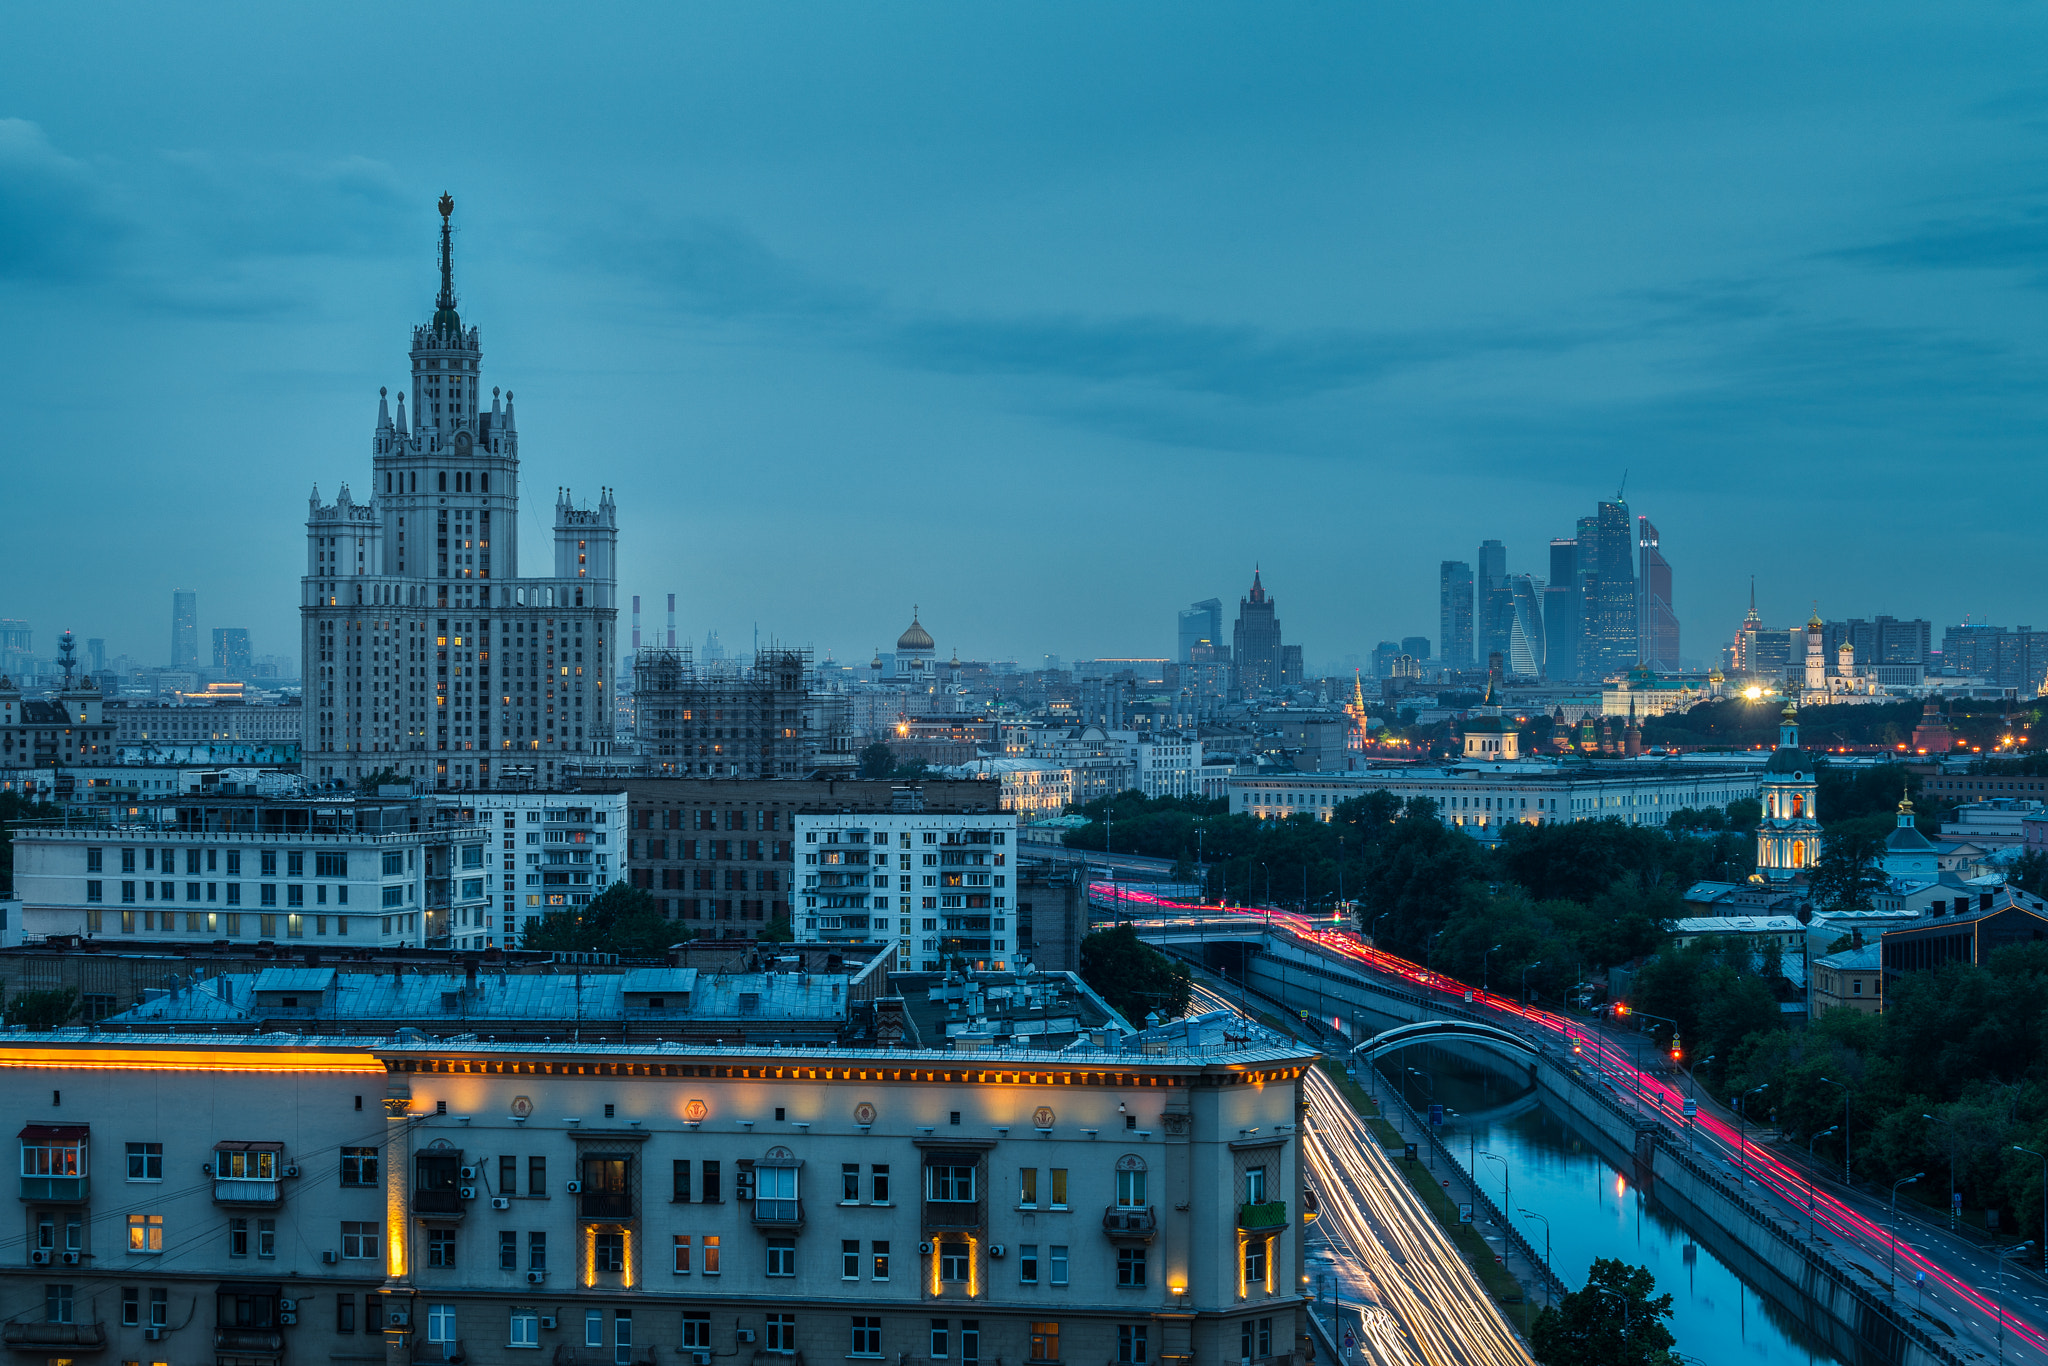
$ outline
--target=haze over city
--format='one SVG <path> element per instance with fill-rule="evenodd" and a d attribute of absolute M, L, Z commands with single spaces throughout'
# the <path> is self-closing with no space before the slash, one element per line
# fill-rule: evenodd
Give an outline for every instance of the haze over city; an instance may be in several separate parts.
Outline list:
<path fill-rule="evenodd" d="M 363 484 L 378 388 L 404 382 L 406 331 L 434 296 L 434 198 L 457 197 L 456 280 L 465 318 L 482 328 L 485 379 L 519 393 L 531 540 L 550 481 L 617 490 L 622 592 L 677 596 L 682 634 L 746 645 L 754 629 L 856 661 L 903 630 L 914 602 L 945 650 L 985 659 L 1170 654 L 1175 607 L 1245 592 L 1255 563 L 1315 666 L 1436 628 L 1436 564 L 1501 538 L 1511 572 L 1544 574 L 1544 546 L 1619 488 L 1661 528 L 1689 658 L 1707 662 L 1740 622 L 1752 573 L 1772 625 L 1822 612 L 2027 621 L 2029 529 L 2006 515 L 2041 492 L 2041 16 L 2018 8 L 1674 11 L 1298 11 L 1279 21 L 1224 7 L 626 10 L 597 19 L 459 5 L 435 12 L 446 41 L 419 41 L 407 10 L 14 10 L 0 42 L 0 360 L 18 518 L 1 614 L 105 639 L 109 652 L 160 661 L 171 589 L 198 589 L 202 626 L 246 625 L 258 652 L 297 653 L 291 600 L 273 586 L 301 571 L 305 496 Z M 1970 554 L 1899 558 L 1968 531 Z"/>

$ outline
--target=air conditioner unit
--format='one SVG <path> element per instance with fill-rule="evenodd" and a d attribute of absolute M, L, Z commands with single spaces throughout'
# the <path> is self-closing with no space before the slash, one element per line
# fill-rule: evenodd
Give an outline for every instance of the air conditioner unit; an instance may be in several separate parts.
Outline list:
<path fill-rule="evenodd" d="M 992 1259 L 1001 1259 L 1005 1254 L 1005 1249 L 1004 1245 L 998 1244 L 991 1244 L 989 1247 L 989 1254 Z"/>
<path fill-rule="evenodd" d="M 568 1194 L 580 1194 L 582 1190 L 582 1182 L 579 1180 L 570 1180 L 566 1182 L 566 1189 Z"/>
<path fill-rule="evenodd" d="M 332 1265 L 338 1263 L 338 1253 L 332 1250 L 327 1250 L 322 1253 L 322 1259 L 323 1264 Z"/>
<path fill-rule="evenodd" d="M 459 1197 L 464 1200 L 475 1200 L 477 1193 L 475 1186 L 463 1186 L 459 1188 Z"/>
<path fill-rule="evenodd" d="M 164 1326 L 150 1325 L 144 1329 L 146 1341 L 161 1341 L 165 1333 Z"/>
<path fill-rule="evenodd" d="M 930 1254 L 933 1250 L 932 1243 L 928 1242 L 920 1242 L 919 1247 L 920 1254 Z"/>
<path fill-rule="evenodd" d="M 286 1165 L 283 1169 L 283 1175 L 287 1178 L 297 1178 L 300 1174 L 300 1168 L 296 1165 Z"/>
<path fill-rule="evenodd" d="M 477 1168 L 473 1166 L 465 1166 L 460 1169 L 460 1179 L 464 1181 L 474 1182 L 477 1178 Z"/>
<path fill-rule="evenodd" d="M 46 1265 L 50 1263 L 53 1254 L 47 1249 L 34 1249 L 31 1253 L 31 1263 L 35 1265 Z"/>
<path fill-rule="evenodd" d="M 558 1318 L 554 1315 L 542 1315 L 539 1321 L 541 1328 L 547 1330 L 555 1330 L 558 1326 Z"/>
<path fill-rule="evenodd" d="M 281 1299 L 278 1303 L 278 1307 L 281 1312 L 288 1313 L 295 1312 L 297 1307 L 295 1299 Z"/>
<path fill-rule="evenodd" d="M 211 1163 L 204 1163 L 202 1166 L 202 1173 L 209 1176 L 214 1175 L 214 1165 Z"/>
<path fill-rule="evenodd" d="M 511 1202 L 509 1197 L 501 1196 L 494 1196 L 491 1201 L 491 1208 L 498 1210 L 509 1210 Z"/>
<path fill-rule="evenodd" d="M 392 1309 L 387 1311 L 386 1320 L 388 1326 L 402 1328 L 409 1325 L 409 1311 L 404 1309 Z"/>
<path fill-rule="evenodd" d="M 755 1341 L 755 1330 L 748 1328 L 737 1328 L 736 1333 L 736 1340 L 740 1342 L 751 1343 Z"/>
<path fill-rule="evenodd" d="M 75 1251 L 68 1251 L 63 1254 L 63 1264 L 69 1266 L 75 1266 L 79 1264 L 81 1260 L 81 1254 Z"/>
<path fill-rule="evenodd" d="M 709 1366 L 711 1359 L 711 1353 L 706 1350 L 694 1350 L 690 1353 L 692 1366 Z"/>
<path fill-rule="evenodd" d="M 543 1270 L 531 1270 L 526 1273 L 527 1282 L 531 1284 L 541 1284 L 545 1282 L 547 1273 Z"/>
<path fill-rule="evenodd" d="M 297 1321 L 297 1314 L 281 1312 L 278 1316 L 278 1321 L 281 1325 L 290 1326 L 295 1325 Z"/>

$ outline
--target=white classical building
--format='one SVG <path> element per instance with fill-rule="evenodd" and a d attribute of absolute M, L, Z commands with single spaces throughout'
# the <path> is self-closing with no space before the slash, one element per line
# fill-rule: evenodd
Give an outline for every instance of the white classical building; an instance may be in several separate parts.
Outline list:
<path fill-rule="evenodd" d="M 481 408 L 480 333 L 460 321 L 452 280 L 451 199 L 442 197 L 441 286 L 432 320 L 412 333 L 410 421 L 401 391 L 395 421 L 382 395 L 373 440 L 371 498 L 359 504 L 345 484 L 331 505 L 311 496 L 301 603 L 304 689 L 303 770 L 311 781 L 341 783 L 389 769 L 440 789 L 488 788 L 510 778 L 550 785 L 573 762 L 610 752 L 616 646 L 616 508 L 607 489 L 593 510 L 575 506 L 565 488 L 556 495 L 552 575 L 522 579 L 518 562 L 519 446 L 511 393 Z"/>

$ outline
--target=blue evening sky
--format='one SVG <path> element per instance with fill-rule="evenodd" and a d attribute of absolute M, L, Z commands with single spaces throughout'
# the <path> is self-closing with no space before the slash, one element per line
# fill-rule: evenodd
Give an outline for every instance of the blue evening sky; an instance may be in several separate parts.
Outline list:
<path fill-rule="evenodd" d="M 2018 4 L 475 5 L 11 5 L 0 17 L 0 382 L 9 520 L 0 615 L 31 620 L 43 651 L 66 625 L 148 663 L 166 659 L 171 588 L 197 587 L 202 627 L 248 625 L 259 652 L 295 653 L 306 493 L 366 492 L 377 386 L 402 383 L 408 329 L 431 311 L 435 197 L 454 193 L 463 314 L 482 328 L 487 381 L 519 393 L 529 569 L 544 570 L 553 489 L 618 490 L 624 593 L 676 594 L 687 634 L 774 635 L 862 660 L 921 610 L 942 651 L 978 658 L 1168 653 L 1178 606 L 1245 590 L 1255 560 L 1313 665 L 1407 634 L 1436 635 L 1436 563 L 1502 537 L 1512 570 L 1545 573 L 1546 543 L 1618 486 L 1662 528 L 1690 657 L 1706 658 L 1739 621 L 1751 572 L 1768 620 L 1887 613 L 2048 625 L 2039 580 L 2048 223 L 2048 11 Z"/>

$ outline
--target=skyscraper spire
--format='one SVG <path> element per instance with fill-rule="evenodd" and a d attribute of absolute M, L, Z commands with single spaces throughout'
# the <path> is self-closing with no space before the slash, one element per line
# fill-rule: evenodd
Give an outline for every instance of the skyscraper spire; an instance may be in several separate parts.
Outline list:
<path fill-rule="evenodd" d="M 436 301 L 436 311 L 433 325 L 435 331 L 460 332 L 460 323 L 452 280 L 452 230 L 450 222 L 454 202 L 451 195 L 444 192 L 438 204 L 443 221 L 440 233 L 440 291 Z"/>

